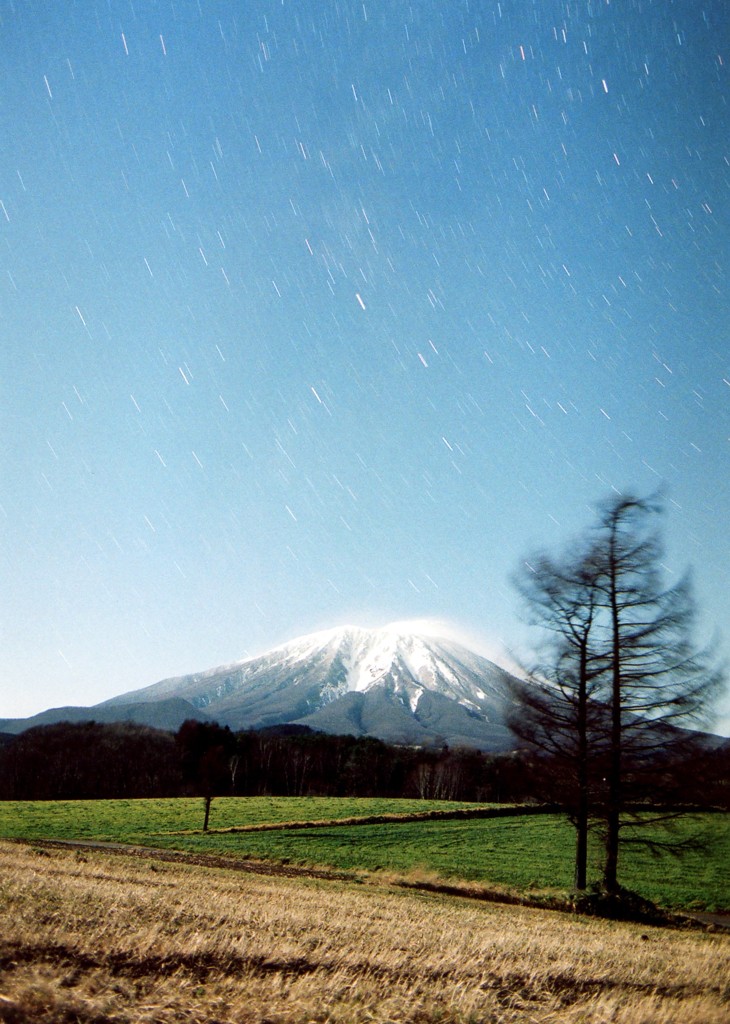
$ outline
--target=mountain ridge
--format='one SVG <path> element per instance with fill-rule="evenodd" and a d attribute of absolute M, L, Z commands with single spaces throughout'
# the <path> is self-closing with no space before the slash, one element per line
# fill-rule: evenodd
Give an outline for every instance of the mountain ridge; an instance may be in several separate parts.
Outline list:
<path fill-rule="evenodd" d="M 492 751 L 512 750 L 517 744 L 506 723 L 514 685 L 525 685 L 499 666 L 452 639 L 411 631 L 405 623 L 376 629 L 348 626 L 307 634 L 273 648 L 264 654 L 191 674 L 166 678 L 141 689 L 128 691 L 85 710 L 89 719 L 146 721 L 166 706 L 173 716 L 190 711 L 189 717 L 213 720 L 237 730 L 286 724 L 305 725 L 321 731 L 370 735 L 393 743 L 433 746 L 469 746 Z M 41 713 L 46 722 L 57 712 L 72 711 L 77 722 L 85 709 L 69 708 Z M 13 720 L 12 731 L 22 731 L 19 720 Z M 0 729 L 8 731 L 8 722 L 0 722 Z"/>

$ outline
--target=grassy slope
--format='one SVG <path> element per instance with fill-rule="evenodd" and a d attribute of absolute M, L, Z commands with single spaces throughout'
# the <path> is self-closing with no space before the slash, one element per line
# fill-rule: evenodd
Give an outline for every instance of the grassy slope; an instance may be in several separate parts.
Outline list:
<path fill-rule="evenodd" d="M 92 801 L 20 804 L 0 803 L 0 836 L 26 838 L 93 838 L 187 850 L 333 866 L 346 869 L 382 870 L 400 873 L 423 872 L 521 889 L 569 889 L 575 832 L 562 818 L 551 816 L 461 821 L 424 821 L 399 824 L 361 825 L 260 833 L 189 833 L 202 825 L 202 801 L 198 800 Z M 730 909 L 730 815 L 705 815 L 700 821 L 680 823 L 681 834 L 701 828 L 712 841 L 707 852 L 687 854 L 681 861 L 667 856 L 658 860 L 642 849 L 625 850 L 621 864 L 621 882 L 666 907 L 681 909 Z M 294 798 L 235 798 L 214 800 L 211 828 L 222 829 L 256 823 L 332 819 L 397 811 L 403 813 L 462 806 L 440 802 Z M 591 877 L 600 878 L 600 848 L 593 844 Z"/>
<path fill-rule="evenodd" d="M 119 857 L 101 852 L 37 851 L 0 842 L 0 1019 L 9 1022 L 111 1024 L 197 1024 L 213 1021 L 355 1024 L 399 1021 L 403 1024 L 512 1024 L 526 1020 L 549 1024 L 726 1024 L 730 1007 L 730 937 L 576 918 L 541 911 L 394 892 L 383 887 L 265 877 Z"/>

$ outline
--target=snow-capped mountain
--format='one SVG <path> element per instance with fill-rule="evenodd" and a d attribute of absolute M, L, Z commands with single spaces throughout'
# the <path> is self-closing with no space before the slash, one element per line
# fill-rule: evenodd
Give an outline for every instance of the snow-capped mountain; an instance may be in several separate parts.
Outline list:
<path fill-rule="evenodd" d="M 304 724 L 326 732 L 371 735 L 395 743 L 465 745 L 491 750 L 510 749 L 516 744 L 504 722 L 514 678 L 493 663 L 453 641 L 411 632 L 404 625 L 377 629 L 347 627 L 303 636 L 256 658 L 186 676 L 172 678 L 120 696 L 97 706 L 108 711 L 119 705 L 153 704 L 172 699 L 185 701 L 203 716 L 235 729 L 258 728 L 286 723 Z"/>

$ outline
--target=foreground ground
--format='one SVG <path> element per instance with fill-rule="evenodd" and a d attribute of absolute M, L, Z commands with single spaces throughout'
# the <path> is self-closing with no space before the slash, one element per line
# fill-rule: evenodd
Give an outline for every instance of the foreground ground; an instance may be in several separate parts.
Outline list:
<path fill-rule="evenodd" d="M 730 936 L 667 930 L 577 918 L 562 914 L 397 891 L 384 886 L 266 876 L 118 856 L 108 852 L 46 849 L 0 843 L 0 1020 L 7 1022 L 114 1024 L 185 1022 L 269 1022 L 275 1024 L 390 1022 L 541 1022 L 641 1024 L 723 1024 L 730 1016 Z"/>

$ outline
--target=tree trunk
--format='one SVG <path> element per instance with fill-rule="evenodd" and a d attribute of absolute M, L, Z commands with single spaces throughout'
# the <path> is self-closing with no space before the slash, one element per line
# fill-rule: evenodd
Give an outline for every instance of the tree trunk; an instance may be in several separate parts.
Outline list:
<path fill-rule="evenodd" d="M 588 813 L 589 809 L 588 776 L 587 701 L 587 640 L 581 645 L 580 660 L 577 723 L 578 756 L 577 761 L 577 780 L 578 786 L 576 816 L 576 845 L 574 887 L 578 890 L 585 890 L 587 883 Z"/>
<path fill-rule="evenodd" d="M 616 561 L 612 537 L 610 553 L 611 588 L 610 597 L 612 628 L 612 681 L 610 746 L 609 753 L 604 876 L 604 886 L 608 892 L 616 892 L 618 888 L 617 870 L 618 864 L 622 779 L 622 698 L 621 675 L 621 641 L 618 603 L 616 589 Z"/>
<path fill-rule="evenodd" d="M 204 799 L 205 809 L 203 831 L 206 832 L 208 831 L 209 819 L 212 800 L 212 795 L 206 795 Z"/>

